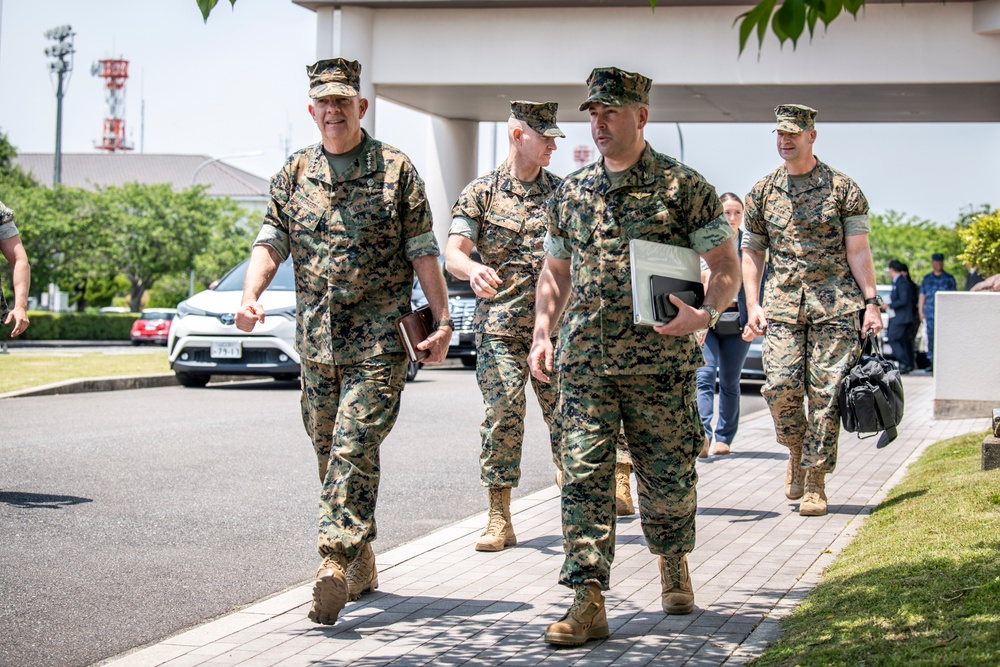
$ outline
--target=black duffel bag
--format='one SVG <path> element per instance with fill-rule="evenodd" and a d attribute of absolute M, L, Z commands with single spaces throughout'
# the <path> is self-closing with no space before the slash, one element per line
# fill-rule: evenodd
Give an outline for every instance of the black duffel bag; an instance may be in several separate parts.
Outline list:
<path fill-rule="evenodd" d="M 902 381 L 898 368 L 883 357 L 875 340 L 874 333 L 869 331 L 862 345 L 861 351 L 855 363 L 841 381 L 839 389 L 839 404 L 843 428 L 849 432 L 857 433 L 859 438 L 871 437 L 882 432 L 876 448 L 883 448 L 897 437 L 897 426 L 903 418 L 904 398 Z"/>

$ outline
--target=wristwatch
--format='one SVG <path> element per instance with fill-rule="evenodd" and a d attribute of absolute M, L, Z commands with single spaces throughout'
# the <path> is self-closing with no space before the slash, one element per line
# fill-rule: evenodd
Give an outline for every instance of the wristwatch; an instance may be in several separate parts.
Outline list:
<path fill-rule="evenodd" d="M 708 325 L 708 329 L 714 326 L 719 320 L 720 314 L 715 308 L 706 304 L 702 305 L 700 309 L 706 311 L 710 316 L 710 320 Z"/>
<path fill-rule="evenodd" d="M 877 295 L 870 298 L 865 299 L 865 305 L 874 305 L 880 307 L 882 306 L 884 302 L 881 296 Z"/>
<path fill-rule="evenodd" d="M 438 321 L 434 321 L 433 324 L 435 330 L 444 327 L 448 327 L 454 329 L 453 321 L 449 318 L 445 318 Z"/>

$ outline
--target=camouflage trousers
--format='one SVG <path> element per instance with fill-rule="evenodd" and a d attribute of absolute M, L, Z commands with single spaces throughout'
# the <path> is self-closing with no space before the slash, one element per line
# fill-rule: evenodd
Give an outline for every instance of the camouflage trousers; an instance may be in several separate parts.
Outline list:
<path fill-rule="evenodd" d="M 769 321 L 762 347 L 762 359 L 766 380 L 761 392 L 767 401 L 775 427 L 778 443 L 786 447 L 802 447 L 802 467 L 825 473 L 833 472 L 836 466 L 840 424 L 838 394 L 840 379 L 859 353 L 858 316 L 854 314 L 833 320 L 810 324 L 801 313 L 795 324 Z"/>
<path fill-rule="evenodd" d="M 519 482 L 526 407 L 525 388 L 529 378 L 546 423 L 549 428 L 553 461 L 557 467 L 561 464 L 559 450 L 560 434 L 554 417 L 557 397 L 557 380 L 554 376 L 552 384 L 543 383 L 530 376 L 526 358 L 532 342 L 526 339 L 488 334 L 477 334 L 477 381 L 484 400 L 485 416 L 480 429 L 482 444 L 480 459 L 482 485 L 488 487 L 516 487 Z"/>
<path fill-rule="evenodd" d="M 302 386 L 301 408 L 305 428 L 313 443 L 323 486 L 320 497 L 320 513 L 318 547 L 321 558 L 333 556 L 347 563 L 363 545 L 376 539 L 377 531 L 374 517 L 380 473 L 380 446 L 398 417 L 400 395 L 405 383 L 406 359 L 404 354 L 387 354 L 370 358 L 358 364 L 342 366 L 323 364 L 302 360 L 301 367 Z"/>
<path fill-rule="evenodd" d="M 614 496 L 616 445 L 622 427 L 630 450 L 637 483 L 641 524 L 650 551 L 655 555 L 678 556 L 691 552 L 695 545 L 697 456 L 703 444 L 703 428 L 697 407 L 695 373 L 654 375 L 602 376 L 568 373 L 560 377 L 559 416 L 564 436 L 563 457 L 565 476 L 561 502 L 565 557 L 559 580 L 566 587 L 593 582 L 608 590 L 615 548 L 616 508 Z"/>

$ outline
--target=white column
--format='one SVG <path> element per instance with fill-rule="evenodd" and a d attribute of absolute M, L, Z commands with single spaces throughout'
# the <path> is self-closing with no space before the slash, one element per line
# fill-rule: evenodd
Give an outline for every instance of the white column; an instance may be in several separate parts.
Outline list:
<path fill-rule="evenodd" d="M 372 9 L 357 7 L 336 8 L 330 7 L 322 7 L 317 10 L 317 60 L 321 59 L 342 57 L 349 60 L 356 60 L 362 65 L 361 86 L 361 95 L 369 101 L 369 108 L 361 126 L 374 136 L 375 121 L 376 91 L 372 76 L 373 31 L 374 13 Z"/>
<path fill-rule="evenodd" d="M 472 121 L 450 120 L 435 116 L 429 116 L 430 130 L 428 145 L 427 168 L 423 175 L 434 220 L 434 231 L 443 250 L 451 220 L 451 208 L 464 187 L 476 177 L 478 130 L 478 122 Z"/>
<path fill-rule="evenodd" d="M 983 34 L 1000 35 L 1000 0 L 980 0 L 973 4 L 973 30 L 979 34 Z"/>

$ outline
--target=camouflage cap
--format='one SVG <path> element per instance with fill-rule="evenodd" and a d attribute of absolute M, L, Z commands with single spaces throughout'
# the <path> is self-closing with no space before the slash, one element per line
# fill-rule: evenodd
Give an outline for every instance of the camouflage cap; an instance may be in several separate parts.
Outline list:
<path fill-rule="evenodd" d="M 523 100 L 519 101 L 511 101 L 511 117 L 523 122 L 543 136 L 548 137 L 565 137 L 565 135 L 556 124 L 556 118 L 558 106 L 557 102 L 548 102 L 540 103 Z"/>
<path fill-rule="evenodd" d="M 589 95 L 587 99 L 580 107 L 581 112 L 586 110 L 591 103 L 596 102 L 610 106 L 624 106 L 631 103 L 637 103 L 648 104 L 652 80 L 640 74 L 626 71 L 613 67 L 608 68 L 595 68 L 588 78 Z"/>
<path fill-rule="evenodd" d="M 354 97 L 360 95 L 360 81 L 361 65 L 356 61 L 349 61 L 343 58 L 335 58 L 321 60 L 306 68 L 310 81 L 309 95 L 313 99 L 334 95 L 346 97 Z"/>
<path fill-rule="evenodd" d="M 795 104 L 784 104 L 776 107 L 774 111 L 777 119 L 777 125 L 774 131 L 781 131 L 791 133 L 798 133 L 814 129 L 814 121 L 818 111 L 806 106 Z"/>

